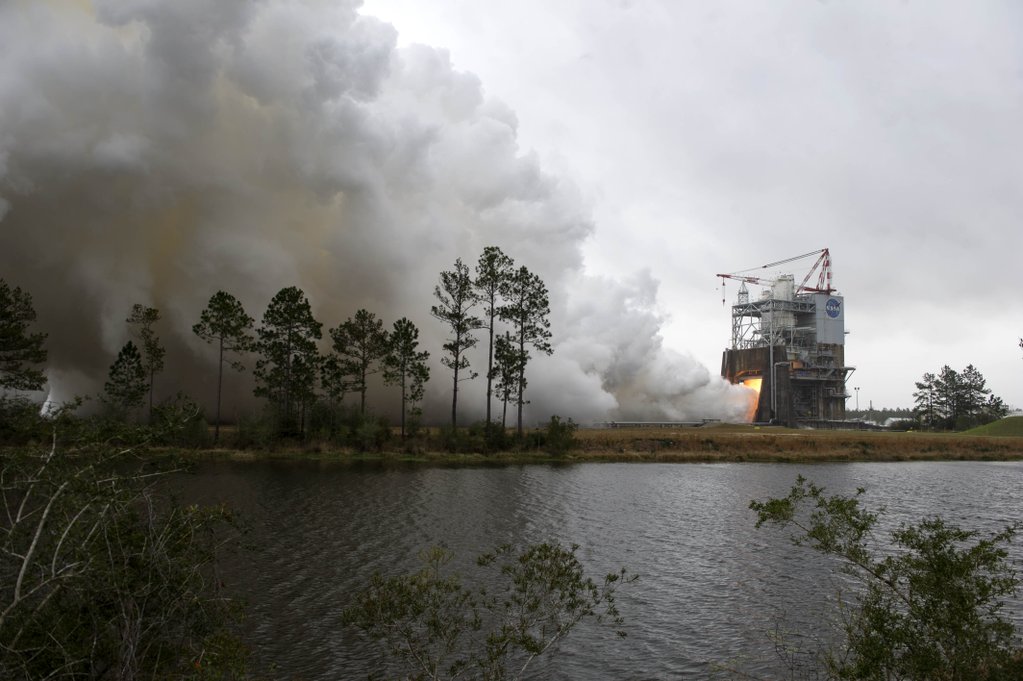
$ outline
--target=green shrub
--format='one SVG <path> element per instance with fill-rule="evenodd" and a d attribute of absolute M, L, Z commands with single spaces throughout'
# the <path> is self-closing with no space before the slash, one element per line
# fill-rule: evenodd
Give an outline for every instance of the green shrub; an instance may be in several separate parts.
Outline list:
<path fill-rule="evenodd" d="M 0 395 L 0 444 L 19 444 L 38 443 L 48 439 L 52 428 L 51 424 L 40 413 L 41 405 L 21 396 Z"/>
<path fill-rule="evenodd" d="M 0 679 L 42 679 L 157 678 L 166 680 L 227 678 L 216 670 L 241 670 L 242 648 L 229 644 L 235 609 L 220 591 L 213 566 L 232 518 L 224 508 L 183 507 L 154 489 L 152 462 L 140 462 L 135 451 L 92 441 L 70 448 L 58 448 L 59 437 L 47 448 L 7 448 L 0 451 L 0 477 L 4 482 L 4 494 L 0 496 L 0 630 Z"/>
<path fill-rule="evenodd" d="M 171 446 L 198 448 L 207 446 L 210 441 L 208 426 L 202 409 L 194 400 L 179 391 L 175 396 L 164 401 L 155 407 L 150 425 L 155 443 Z"/>
<path fill-rule="evenodd" d="M 824 490 L 800 476 L 787 497 L 750 503 L 757 516 L 757 527 L 769 523 L 793 529 L 792 542 L 841 560 L 845 572 L 857 578 L 861 585 L 857 606 L 848 611 L 844 626 L 845 644 L 824 654 L 821 663 L 830 679 L 885 679 L 969 681 L 1023 679 L 1023 655 L 1018 632 L 1002 611 L 1004 601 L 1017 595 L 1020 581 L 1009 560 L 1006 548 L 1018 529 L 1015 525 L 987 537 L 931 517 L 891 532 L 892 549 L 882 553 L 870 539 L 879 515 L 860 507 L 861 488 L 853 497 L 824 495 Z"/>
<path fill-rule="evenodd" d="M 267 408 L 261 413 L 256 415 L 249 413 L 243 414 L 239 419 L 233 441 L 233 446 L 238 449 L 254 449 L 265 450 L 270 449 L 277 443 L 277 436 L 272 417 L 269 413 L 271 409 Z"/>
<path fill-rule="evenodd" d="M 543 447 L 548 453 L 560 455 L 565 453 L 576 445 L 574 435 L 579 426 L 570 418 L 566 421 L 562 421 L 560 417 L 553 414 L 545 429 Z"/>

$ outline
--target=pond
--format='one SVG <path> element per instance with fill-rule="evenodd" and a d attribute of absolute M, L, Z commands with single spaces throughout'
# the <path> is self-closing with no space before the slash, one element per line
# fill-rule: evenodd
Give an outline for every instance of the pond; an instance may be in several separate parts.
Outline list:
<path fill-rule="evenodd" d="M 949 462 L 809 464 L 624 464 L 518 465 L 494 467 L 443 467 L 282 461 L 204 462 L 181 484 L 187 501 L 224 502 L 239 511 L 248 530 L 245 550 L 226 559 L 223 576 L 231 592 L 249 602 L 244 635 L 253 650 L 257 669 L 276 668 L 279 677 L 312 680 L 363 678 L 381 667 L 377 649 L 340 625 L 340 614 L 376 570 L 388 574 L 418 569 L 420 550 L 441 544 L 456 553 L 455 568 L 469 570 L 476 555 L 504 543 L 521 545 L 550 540 L 579 545 L 579 558 L 595 579 L 624 566 L 641 578 L 620 592 L 619 603 L 629 637 L 617 640 L 609 629 L 580 629 L 531 672 L 538 679 L 655 679 L 710 678 L 729 666 L 772 678 L 789 668 L 776 649 L 775 636 L 812 651 L 834 618 L 833 599 L 844 583 L 827 560 L 792 545 L 778 528 L 755 529 L 749 500 L 785 495 L 799 473 L 837 493 L 866 488 L 865 504 L 888 507 L 887 526 L 936 514 L 966 528 L 994 531 L 1023 518 L 1023 463 Z M 1019 622 L 1023 607 L 1015 602 L 1009 608 Z"/>

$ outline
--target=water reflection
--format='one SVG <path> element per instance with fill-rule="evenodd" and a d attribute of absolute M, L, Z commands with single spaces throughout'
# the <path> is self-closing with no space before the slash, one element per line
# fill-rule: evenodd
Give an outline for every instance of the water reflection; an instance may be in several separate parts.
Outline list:
<path fill-rule="evenodd" d="M 791 632 L 794 641 L 810 648 L 825 629 L 829 600 L 839 587 L 826 560 L 794 549 L 777 531 L 754 530 L 749 500 L 785 494 L 799 472 L 836 492 L 850 493 L 860 486 L 868 488 L 867 503 L 888 505 L 891 525 L 936 513 L 965 526 L 991 531 L 1022 518 L 1020 485 L 1023 463 L 793 464 L 589 464 L 553 467 L 538 465 L 473 468 L 345 465 L 302 462 L 213 462 L 201 464 L 199 474 L 183 482 L 188 498 L 205 502 L 226 501 L 246 518 L 252 550 L 226 564 L 227 581 L 251 602 L 246 634 L 263 666 L 276 663 L 285 675 L 309 680 L 364 677 L 381 664 L 375 653 L 339 626 L 340 612 L 373 572 L 407 571 L 418 567 L 418 551 L 434 544 L 455 550 L 461 566 L 468 568 L 476 554 L 503 543 L 524 544 L 552 539 L 581 545 L 580 557 L 596 577 L 625 565 L 642 579 L 621 595 L 620 608 L 628 623 L 629 638 L 620 641 L 602 632 L 581 631 L 567 641 L 560 654 L 537 668 L 537 679 L 654 679 L 710 676 L 713 663 L 734 663 L 768 677 L 784 672 L 769 636 L 778 626 Z"/>

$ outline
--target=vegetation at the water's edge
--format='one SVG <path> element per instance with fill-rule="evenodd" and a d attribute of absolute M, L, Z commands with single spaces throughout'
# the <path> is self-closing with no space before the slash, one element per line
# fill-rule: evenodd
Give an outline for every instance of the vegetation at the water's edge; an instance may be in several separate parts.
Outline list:
<path fill-rule="evenodd" d="M 48 442 L 0 449 L 0 679 L 224 679 L 244 676 L 245 650 L 231 627 L 240 610 L 222 591 L 217 569 L 219 552 L 234 535 L 232 515 L 227 508 L 183 506 L 161 491 L 158 481 L 176 468 L 173 461 L 158 462 L 145 452 L 152 429 L 143 433 L 126 429 L 119 433 L 55 414 Z"/>
<path fill-rule="evenodd" d="M 862 505 L 863 488 L 851 496 L 825 494 L 825 490 L 800 476 L 786 497 L 751 502 L 751 509 L 757 513 L 757 528 L 766 524 L 788 529 L 793 544 L 834 560 L 833 564 L 859 582 L 851 603 L 836 598 L 835 608 L 842 614 L 841 643 L 818 654 L 815 676 L 831 679 L 884 679 L 970 681 L 1023 679 L 1023 643 L 1003 605 L 1019 592 L 1020 580 L 1006 549 L 1020 527 L 1016 523 L 988 536 L 958 527 L 937 516 L 897 527 L 886 541 L 874 535 L 882 509 L 873 512 Z"/>

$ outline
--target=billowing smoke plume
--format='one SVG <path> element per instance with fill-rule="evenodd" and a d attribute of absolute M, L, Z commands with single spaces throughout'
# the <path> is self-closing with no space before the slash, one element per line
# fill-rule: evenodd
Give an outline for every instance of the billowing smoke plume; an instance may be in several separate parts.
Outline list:
<path fill-rule="evenodd" d="M 471 264 L 486 245 L 496 245 L 541 276 L 551 289 L 555 354 L 535 360 L 528 373 L 531 419 L 557 413 L 584 421 L 608 418 L 742 418 L 748 398 L 743 390 L 729 387 L 692 359 L 661 348 L 655 282 L 641 273 L 617 282 L 584 273 L 580 246 L 594 228 L 572 183 L 544 173 L 535 157 L 517 148 L 515 115 L 507 106 L 487 98 L 475 76 L 453 70 L 445 52 L 425 47 L 398 48 L 392 26 L 359 14 L 356 1 L 221 0 L 6 2 L 0 8 L 0 276 L 32 293 L 48 341 L 52 398 L 97 391 L 127 332 L 124 321 L 133 302 L 157 306 L 165 316 L 159 330 L 170 351 L 162 391 L 208 389 L 212 354 L 189 330 L 212 293 L 221 288 L 237 296 L 257 321 L 274 292 L 289 284 L 301 286 L 327 329 L 364 307 L 389 322 L 406 315 L 421 327 L 424 346 L 438 359 L 444 330 L 428 314 L 438 273 L 460 257 Z M 450 396 L 450 379 L 437 362 L 427 396 L 434 413 Z M 476 380 L 462 401 L 470 418 L 482 414 L 482 380 Z"/>

